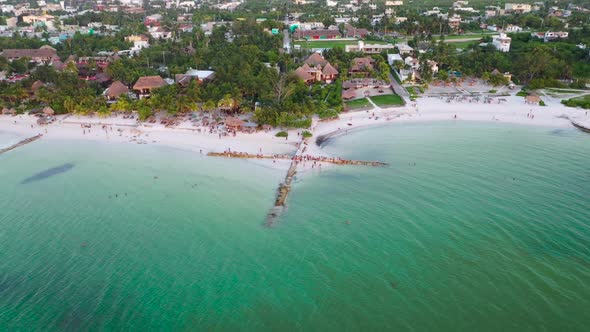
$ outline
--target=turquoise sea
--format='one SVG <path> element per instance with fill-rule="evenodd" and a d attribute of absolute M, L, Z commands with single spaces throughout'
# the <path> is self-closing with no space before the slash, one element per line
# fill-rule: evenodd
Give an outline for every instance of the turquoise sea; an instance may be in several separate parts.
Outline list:
<path fill-rule="evenodd" d="M 39 141 L 0 156 L 0 331 L 83 331 L 87 330 L 322 331 L 587 331 L 590 324 L 590 136 L 573 129 L 556 129 L 493 124 L 440 122 L 417 124 L 399 124 L 350 132 L 324 146 L 328 152 L 347 158 L 383 160 L 391 165 L 384 168 L 341 166 L 298 176 L 284 213 L 272 229 L 263 224 L 285 172 L 248 161 L 209 158 L 180 150 L 146 145 Z M 0 146 L 11 138 L 0 134 Z"/>

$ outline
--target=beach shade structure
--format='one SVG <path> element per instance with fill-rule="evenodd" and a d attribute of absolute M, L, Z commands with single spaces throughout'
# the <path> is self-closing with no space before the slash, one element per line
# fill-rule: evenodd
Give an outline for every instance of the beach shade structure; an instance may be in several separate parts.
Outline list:
<path fill-rule="evenodd" d="M 2 110 L 2 114 L 5 115 L 14 115 L 16 114 L 16 110 L 12 109 L 11 109 L 4 107 Z"/>
<path fill-rule="evenodd" d="M 354 89 L 350 89 L 350 90 L 343 91 L 342 96 L 343 99 L 348 100 L 352 99 L 356 97 L 356 91 Z"/>
<path fill-rule="evenodd" d="M 238 130 L 242 128 L 240 127 L 243 127 L 245 123 L 244 121 L 238 118 L 232 117 L 227 117 L 225 120 L 225 126 L 228 128 L 226 129 Z"/>
<path fill-rule="evenodd" d="M 43 108 L 42 112 L 47 116 L 53 116 L 55 115 L 55 111 L 50 107 L 46 106 L 48 107 Z"/>
<path fill-rule="evenodd" d="M 527 95 L 525 98 L 525 102 L 528 104 L 539 104 L 541 100 L 541 99 L 538 95 L 534 94 L 530 94 L 532 95 Z"/>
<path fill-rule="evenodd" d="M 108 100 L 112 100 L 116 99 L 122 95 L 127 94 L 129 91 L 128 87 L 124 85 L 121 81 L 115 81 L 109 86 L 105 92 L 105 95 Z"/>

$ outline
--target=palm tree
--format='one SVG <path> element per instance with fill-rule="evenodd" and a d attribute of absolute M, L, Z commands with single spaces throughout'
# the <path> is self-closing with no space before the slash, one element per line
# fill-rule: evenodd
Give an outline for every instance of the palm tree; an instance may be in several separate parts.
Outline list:
<path fill-rule="evenodd" d="M 233 110 L 235 106 L 235 101 L 230 94 L 226 94 L 218 103 L 217 105 L 220 110 Z"/>
<path fill-rule="evenodd" d="M 132 111 L 132 105 L 130 99 L 126 96 L 122 96 L 114 103 L 110 105 L 110 109 L 113 111 L 117 111 L 128 112 Z"/>
<path fill-rule="evenodd" d="M 68 97 L 65 98 L 63 104 L 64 102 L 64 108 L 68 113 L 72 113 L 76 111 L 77 106 L 75 102 L 72 98 L 68 96 Z"/>
<path fill-rule="evenodd" d="M 209 112 L 215 109 L 216 107 L 215 103 L 211 100 L 209 100 L 207 101 L 201 105 L 201 107 L 202 111 Z"/>

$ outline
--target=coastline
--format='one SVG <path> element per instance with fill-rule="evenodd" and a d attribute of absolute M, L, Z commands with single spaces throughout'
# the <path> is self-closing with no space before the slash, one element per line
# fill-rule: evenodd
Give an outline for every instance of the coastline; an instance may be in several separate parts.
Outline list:
<path fill-rule="evenodd" d="M 262 131 L 252 134 L 239 133 L 235 136 L 221 136 L 217 133 L 209 133 L 205 128 L 193 127 L 183 123 L 174 128 L 168 128 L 162 125 L 135 124 L 135 120 L 125 119 L 120 116 L 113 116 L 104 118 L 67 115 L 60 115 L 55 122 L 47 126 L 37 126 L 35 117 L 26 115 L 0 116 L 0 131 L 21 138 L 44 134 L 43 139 L 56 140 L 87 140 L 114 143 L 148 144 L 166 146 L 203 154 L 229 150 L 249 153 L 278 154 L 289 154 L 293 155 L 297 152 L 302 130 L 290 130 L 288 139 L 275 137 L 278 128 L 267 132 Z M 568 117 L 590 118 L 583 110 L 566 107 L 557 100 L 547 99 L 547 106 L 527 105 L 521 97 L 508 96 L 503 103 L 488 104 L 461 102 L 447 102 L 441 97 L 421 97 L 410 106 L 386 108 L 378 108 L 367 111 L 355 111 L 341 114 L 339 119 L 328 121 L 321 121 L 314 117 L 311 129 L 313 136 L 308 142 L 306 154 L 327 156 L 322 147 L 317 145 L 316 140 L 325 142 L 352 131 L 392 123 L 444 121 L 468 121 L 517 124 L 560 128 L 573 127 Z M 82 128 L 82 124 L 92 124 L 92 128 Z"/>

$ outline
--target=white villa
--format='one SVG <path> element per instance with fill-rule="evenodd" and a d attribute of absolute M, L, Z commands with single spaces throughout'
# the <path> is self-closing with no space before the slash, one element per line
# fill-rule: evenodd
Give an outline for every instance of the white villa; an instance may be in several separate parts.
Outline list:
<path fill-rule="evenodd" d="M 498 50 L 502 52 L 509 52 L 511 43 L 511 38 L 509 37 L 504 33 L 500 33 L 500 35 L 496 36 L 493 37 L 493 39 L 492 43 L 496 48 Z"/>

